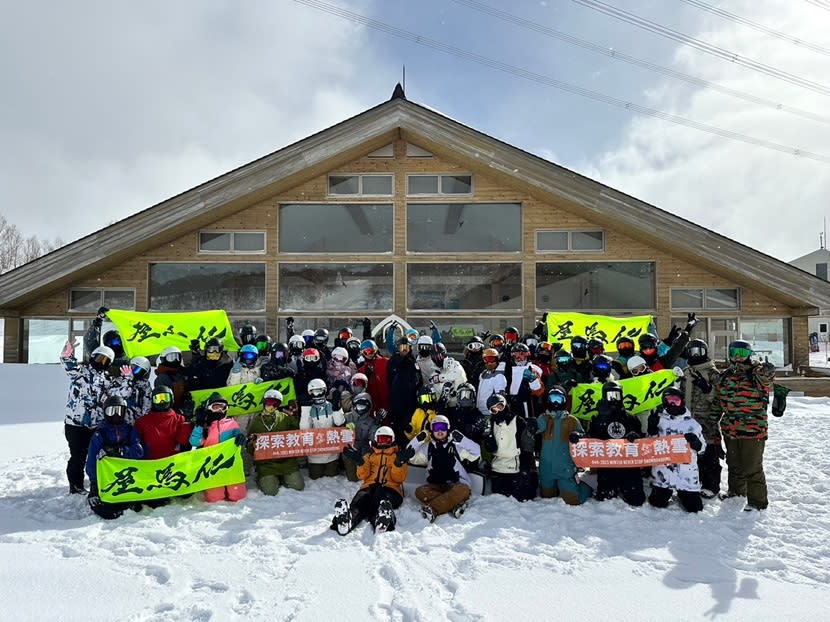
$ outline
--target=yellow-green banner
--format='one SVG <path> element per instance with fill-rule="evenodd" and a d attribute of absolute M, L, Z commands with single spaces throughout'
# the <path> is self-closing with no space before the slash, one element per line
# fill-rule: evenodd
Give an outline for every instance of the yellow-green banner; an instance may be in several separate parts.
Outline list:
<path fill-rule="evenodd" d="M 672 370 L 662 370 L 618 381 L 623 391 L 623 404 L 625 409 L 632 414 L 637 414 L 653 409 L 661 403 L 662 392 L 676 380 L 676 376 Z M 585 420 L 591 420 L 597 413 L 597 408 L 602 392 L 602 383 L 593 383 L 591 384 L 577 384 L 571 391 L 571 414 L 578 418 Z"/>
<path fill-rule="evenodd" d="M 175 346 L 185 352 L 189 350 L 191 340 L 197 339 L 203 348 L 206 341 L 212 338 L 220 339 L 226 351 L 237 351 L 239 347 L 234 338 L 233 329 L 224 310 L 214 310 L 195 312 L 167 313 L 140 312 L 112 309 L 107 312 L 107 317 L 117 328 L 121 336 L 125 352 L 129 357 L 157 355 L 166 347 Z"/>
<path fill-rule="evenodd" d="M 228 409 L 227 416 L 236 416 L 262 411 L 262 399 L 265 392 L 270 389 L 277 389 L 282 393 L 284 406 L 297 398 L 292 377 L 278 380 L 268 381 L 257 384 L 252 383 L 235 385 L 213 389 L 191 391 L 191 396 L 197 408 L 209 398 L 212 393 L 217 392 L 228 401 Z"/>
<path fill-rule="evenodd" d="M 587 339 L 597 338 L 607 345 L 606 349 L 611 349 L 621 337 L 628 336 L 636 342 L 639 335 L 648 331 L 649 326 L 652 322 L 652 316 L 648 315 L 622 317 L 618 317 L 570 312 L 548 312 L 546 317 L 547 325 L 548 341 L 560 343 L 566 350 L 570 350 L 570 342 L 573 337 L 583 336 Z"/>
<path fill-rule="evenodd" d="M 189 494 L 212 488 L 243 483 L 245 476 L 240 449 L 231 439 L 217 445 L 176 454 L 167 458 L 152 460 L 136 460 L 108 457 L 98 460 L 96 466 L 99 495 L 102 500 L 109 503 L 134 502 Z"/>

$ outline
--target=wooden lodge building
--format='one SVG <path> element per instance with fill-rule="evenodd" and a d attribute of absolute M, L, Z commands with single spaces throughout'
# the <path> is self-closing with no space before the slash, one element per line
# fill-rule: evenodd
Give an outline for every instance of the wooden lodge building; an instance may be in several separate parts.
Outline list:
<path fill-rule="evenodd" d="M 298 329 L 354 325 L 365 316 L 378 320 L 394 312 L 422 330 L 432 320 L 440 326 L 450 350 L 458 352 L 472 330 L 499 332 L 511 324 L 528 333 L 545 310 L 567 310 L 617 315 L 654 314 L 661 336 L 693 310 L 702 319 L 695 334 L 707 340 L 719 359 L 729 341 L 741 335 L 779 366 L 808 364 L 808 317 L 830 312 L 830 283 L 695 224 L 482 133 L 406 99 L 399 85 L 389 101 L 138 213 L 0 276 L 0 315 L 5 319 L 4 362 L 56 362 L 64 340 L 84 333 L 99 306 L 150 311 L 225 309 L 235 326 L 250 322 L 274 338 L 285 339 L 284 318 L 294 316 Z"/>

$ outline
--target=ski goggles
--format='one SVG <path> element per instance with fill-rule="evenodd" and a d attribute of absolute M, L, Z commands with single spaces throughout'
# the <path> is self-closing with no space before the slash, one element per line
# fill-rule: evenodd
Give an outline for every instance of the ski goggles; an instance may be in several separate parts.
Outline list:
<path fill-rule="evenodd" d="M 140 377 L 145 375 L 148 373 L 145 369 L 138 365 L 132 365 L 131 367 L 131 371 L 132 375 L 136 377 Z"/>
<path fill-rule="evenodd" d="M 214 402 L 207 406 L 208 410 L 215 413 L 224 412 L 228 411 L 228 404 L 225 402 Z"/>
<path fill-rule="evenodd" d="M 707 353 L 706 349 L 700 346 L 693 346 L 688 348 L 687 353 L 687 358 L 692 357 L 697 357 L 699 358 L 706 357 L 708 353 Z"/>
<path fill-rule="evenodd" d="M 667 405 L 674 407 L 678 407 L 682 405 L 682 397 L 678 395 L 671 394 L 664 396 L 664 400 Z"/>
<path fill-rule="evenodd" d="M 633 376 L 638 376 L 643 374 L 647 372 L 648 368 L 645 363 L 642 363 L 630 369 L 629 370 Z"/>
<path fill-rule="evenodd" d="M 277 407 L 281 404 L 281 400 L 280 400 L 276 398 L 265 398 L 263 401 L 264 405 L 268 407 L 272 407 L 276 408 Z"/>
<path fill-rule="evenodd" d="M 91 362 L 104 366 L 109 365 L 111 362 L 109 357 L 105 354 L 99 354 L 101 353 L 91 356 Z"/>
<path fill-rule="evenodd" d="M 558 392 L 548 394 L 548 400 L 549 404 L 553 407 L 561 407 L 565 405 L 566 401 L 566 396 L 559 392 Z"/>
<path fill-rule="evenodd" d="M 106 417 L 111 418 L 116 417 L 123 418 L 126 412 L 125 407 L 120 405 L 112 405 L 114 406 L 109 406 L 104 409 L 104 413 Z"/>
<path fill-rule="evenodd" d="M 736 360 L 744 360 L 750 357 L 753 353 L 751 349 L 741 347 L 729 348 L 729 359 L 733 361 Z"/>
<path fill-rule="evenodd" d="M 623 342 L 616 345 L 618 353 L 622 355 L 629 356 L 633 354 L 635 350 L 634 344 L 629 342 Z"/>
<path fill-rule="evenodd" d="M 122 346 L 122 341 L 120 337 L 121 336 L 114 336 L 109 339 L 109 344 L 108 342 L 109 347 L 113 348 Z"/>
<path fill-rule="evenodd" d="M 499 358 L 500 357 L 496 356 L 489 355 L 483 357 L 483 361 L 486 363 L 493 363 L 498 362 Z"/>
<path fill-rule="evenodd" d="M 394 436 L 390 435 L 379 435 L 375 437 L 375 441 L 378 446 L 384 446 L 384 447 L 392 445 L 394 441 Z"/>
<path fill-rule="evenodd" d="M 366 386 L 366 384 L 360 379 L 356 380 L 352 380 L 352 388 L 356 390 L 361 390 L 359 391 L 365 390 Z"/>
<path fill-rule="evenodd" d="M 448 424 L 444 422 L 433 422 L 431 425 L 431 430 L 434 432 L 448 432 L 449 428 Z"/>
<path fill-rule="evenodd" d="M 468 344 L 467 345 L 466 347 L 469 351 L 474 352 L 479 352 L 483 350 L 484 348 L 484 344 L 480 342 L 472 342 Z"/>
<path fill-rule="evenodd" d="M 497 348 L 501 348 L 504 344 L 504 340 L 501 338 L 495 338 L 490 340 L 490 347 Z"/>
<path fill-rule="evenodd" d="M 171 396 L 167 393 L 157 393 L 152 395 L 151 402 L 156 405 L 160 405 L 169 404 L 171 401 Z"/>
<path fill-rule="evenodd" d="M 219 348 L 213 347 L 209 349 L 206 349 L 205 356 L 206 360 L 215 361 L 220 359 L 222 354 Z"/>
<path fill-rule="evenodd" d="M 593 363 L 593 367 L 596 372 L 603 373 L 609 373 L 611 370 L 611 365 L 606 362 L 602 362 L 600 363 Z"/>
<path fill-rule="evenodd" d="M 364 348 L 361 352 L 364 357 L 368 359 L 370 359 L 374 357 L 376 353 L 376 352 L 375 348 Z"/>
<path fill-rule="evenodd" d="M 657 350 L 655 347 L 650 346 L 646 346 L 641 348 L 641 351 L 643 355 L 647 356 L 651 356 L 655 354 L 656 354 Z"/>
<path fill-rule="evenodd" d="M 539 350 L 543 350 L 547 352 L 551 352 L 552 354 L 553 348 L 552 343 L 548 342 L 540 342 L 537 346 L 538 351 Z"/>

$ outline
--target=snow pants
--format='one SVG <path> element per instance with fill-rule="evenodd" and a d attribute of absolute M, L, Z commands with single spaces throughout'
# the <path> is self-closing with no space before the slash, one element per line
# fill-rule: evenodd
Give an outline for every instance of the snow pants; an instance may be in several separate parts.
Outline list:
<path fill-rule="evenodd" d="M 678 500 L 683 509 L 691 513 L 698 512 L 703 509 L 702 497 L 699 492 L 678 490 Z M 662 508 L 667 507 L 671 499 L 673 493 L 673 489 L 653 486 L 648 499 L 649 504 L 655 507 Z"/>
<path fill-rule="evenodd" d="M 304 481 L 299 469 L 283 475 L 269 474 L 257 477 L 256 482 L 260 490 L 264 495 L 273 496 L 277 494 L 281 486 L 300 491 L 304 489 Z"/>
<path fill-rule="evenodd" d="M 767 488 L 763 466 L 764 440 L 750 439 L 741 439 L 724 437 L 726 448 L 726 459 L 728 471 L 728 496 L 746 496 L 748 505 L 761 509 L 766 509 L 768 505 Z"/>
<path fill-rule="evenodd" d="M 491 484 L 491 492 L 495 494 L 500 494 L 513 497 L 519 501 L 525 501 L 535 498 L 538 485 L 538 474 L 535 472 L 523 472 L 512 474 L 504 474 L 491 472 L 490 478 Z"/>
<path fill-rule="evenodd" d="M 381 484 L 372 484 L 371 486 L 359 490 L 354 496 L 350 504 L 350 510 L 352 517 L 352 526 L 353 530 L 363 519 L 368 519 L 373 528 L 376 523 L 378 507 L 382 500 L 387 500 L 395 510 L 401 505 L 403 500 L 402 496 L 395 491 Z"/>
<path fill-rule="evenodd" d="M 471 490 L 469 486 L 459 482 L 460 483 L 438 484 L 434 484 L 428 483 L 417 488 L 415 494 L 417 499 L 432 509 L 434 515 L 437 516 L 448 512 L 468 499 L 471 495 Z"/>
<path fill-rule="evenodd" d="M 89 446 L 94 430 L 86 427 L 65 424 L 64 429 L 67 442 L 70 454 L 66 469 L 66 475 L 70 488 L 70 492 L 78 492 L 83 490 L 85 475 L 85 467 Z"/>
<path fill-rule="evenodd" d="M 227 500 L 232 502 L 236 502 L 246 497 L 247 491 L 246 483 L 241 483 L 228 486 L 213 488 L 204 491 L 205 501 L 209 503 L 214 503 L 220 501 Z"/>
<path fill-rule="evenodd" d="M 338 475 L 339 467 L 339 460 L 337 459 L 330 462 L 322 464 L 309 462 L 308 465 L 309 477 L 313 480 L 326 476 L 327 477 L 334 477 Z"/>
<path fill-rule="evenodd" d="M 544 482 L 552 485 L 540 487 L 540 496 L 543 498 L 551 498 L 560 496 L 567 505 L 579 505 L 585 502 L 592 495 L 592 488 L 587 484 L 578 480 L 574 475 L 567 478 L 555 478 L 550 482 Z"/>
<path fill-rule="evenodd" d="M 646 500 L 643 488 L 641 470 L 637 468 L 603 468 L 597 470 L 597 481 L 596 500 L 601 501 L 619 496 L 628 504 L 634 506 L 642 506 Z"/>

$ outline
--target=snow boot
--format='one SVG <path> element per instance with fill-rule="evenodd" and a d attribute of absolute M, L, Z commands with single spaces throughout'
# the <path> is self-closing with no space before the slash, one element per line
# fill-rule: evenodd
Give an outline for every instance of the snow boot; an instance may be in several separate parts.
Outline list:
<path fill-rule="evenodd" d="M 436 517 L 432 508 L 427 505 L 423 505 L 420 511 L 423 518 L 427 519 L 430 523 L 434 522 Z"/>
<path fill-rule="evenodd" d="M 465 501 L 453 508 L 451 511 L 452 516 L 457 519 L 461 517 L 465 512 L 469 504 Z"/>
<path fill-rule="evenodd" d="M 375 532 L 377 533 L 390 531 L 394 530 L 396 522 L 395 514 L 391 504 L 388 500 L 385 499 L 380 501 L 378 506 L 377 517 L 375 523 Z"/>
<path fill-rule="evenodd" d="M 332 524 L 332 528 L 336 530 L 341 535 L 346 535 L 352 530 L 352 517 L 348 501 L 345 499 L 339 499 L 335 504 L 335 512 Z"/>
<path fill-rule="evenodd" d="M 89 491 L 81 484 L 81 485 L 74 484 L 70 484 L 70 494 L 82 494 L 87 495 Z"/>
<path fill-rule="evenodd" d="M 707 499 L 712 499 L 716 497 L 718 493 L 716 493 L 711 490 L 706 488 L 702 488 L 700 492 L 702 498 Z"/>

